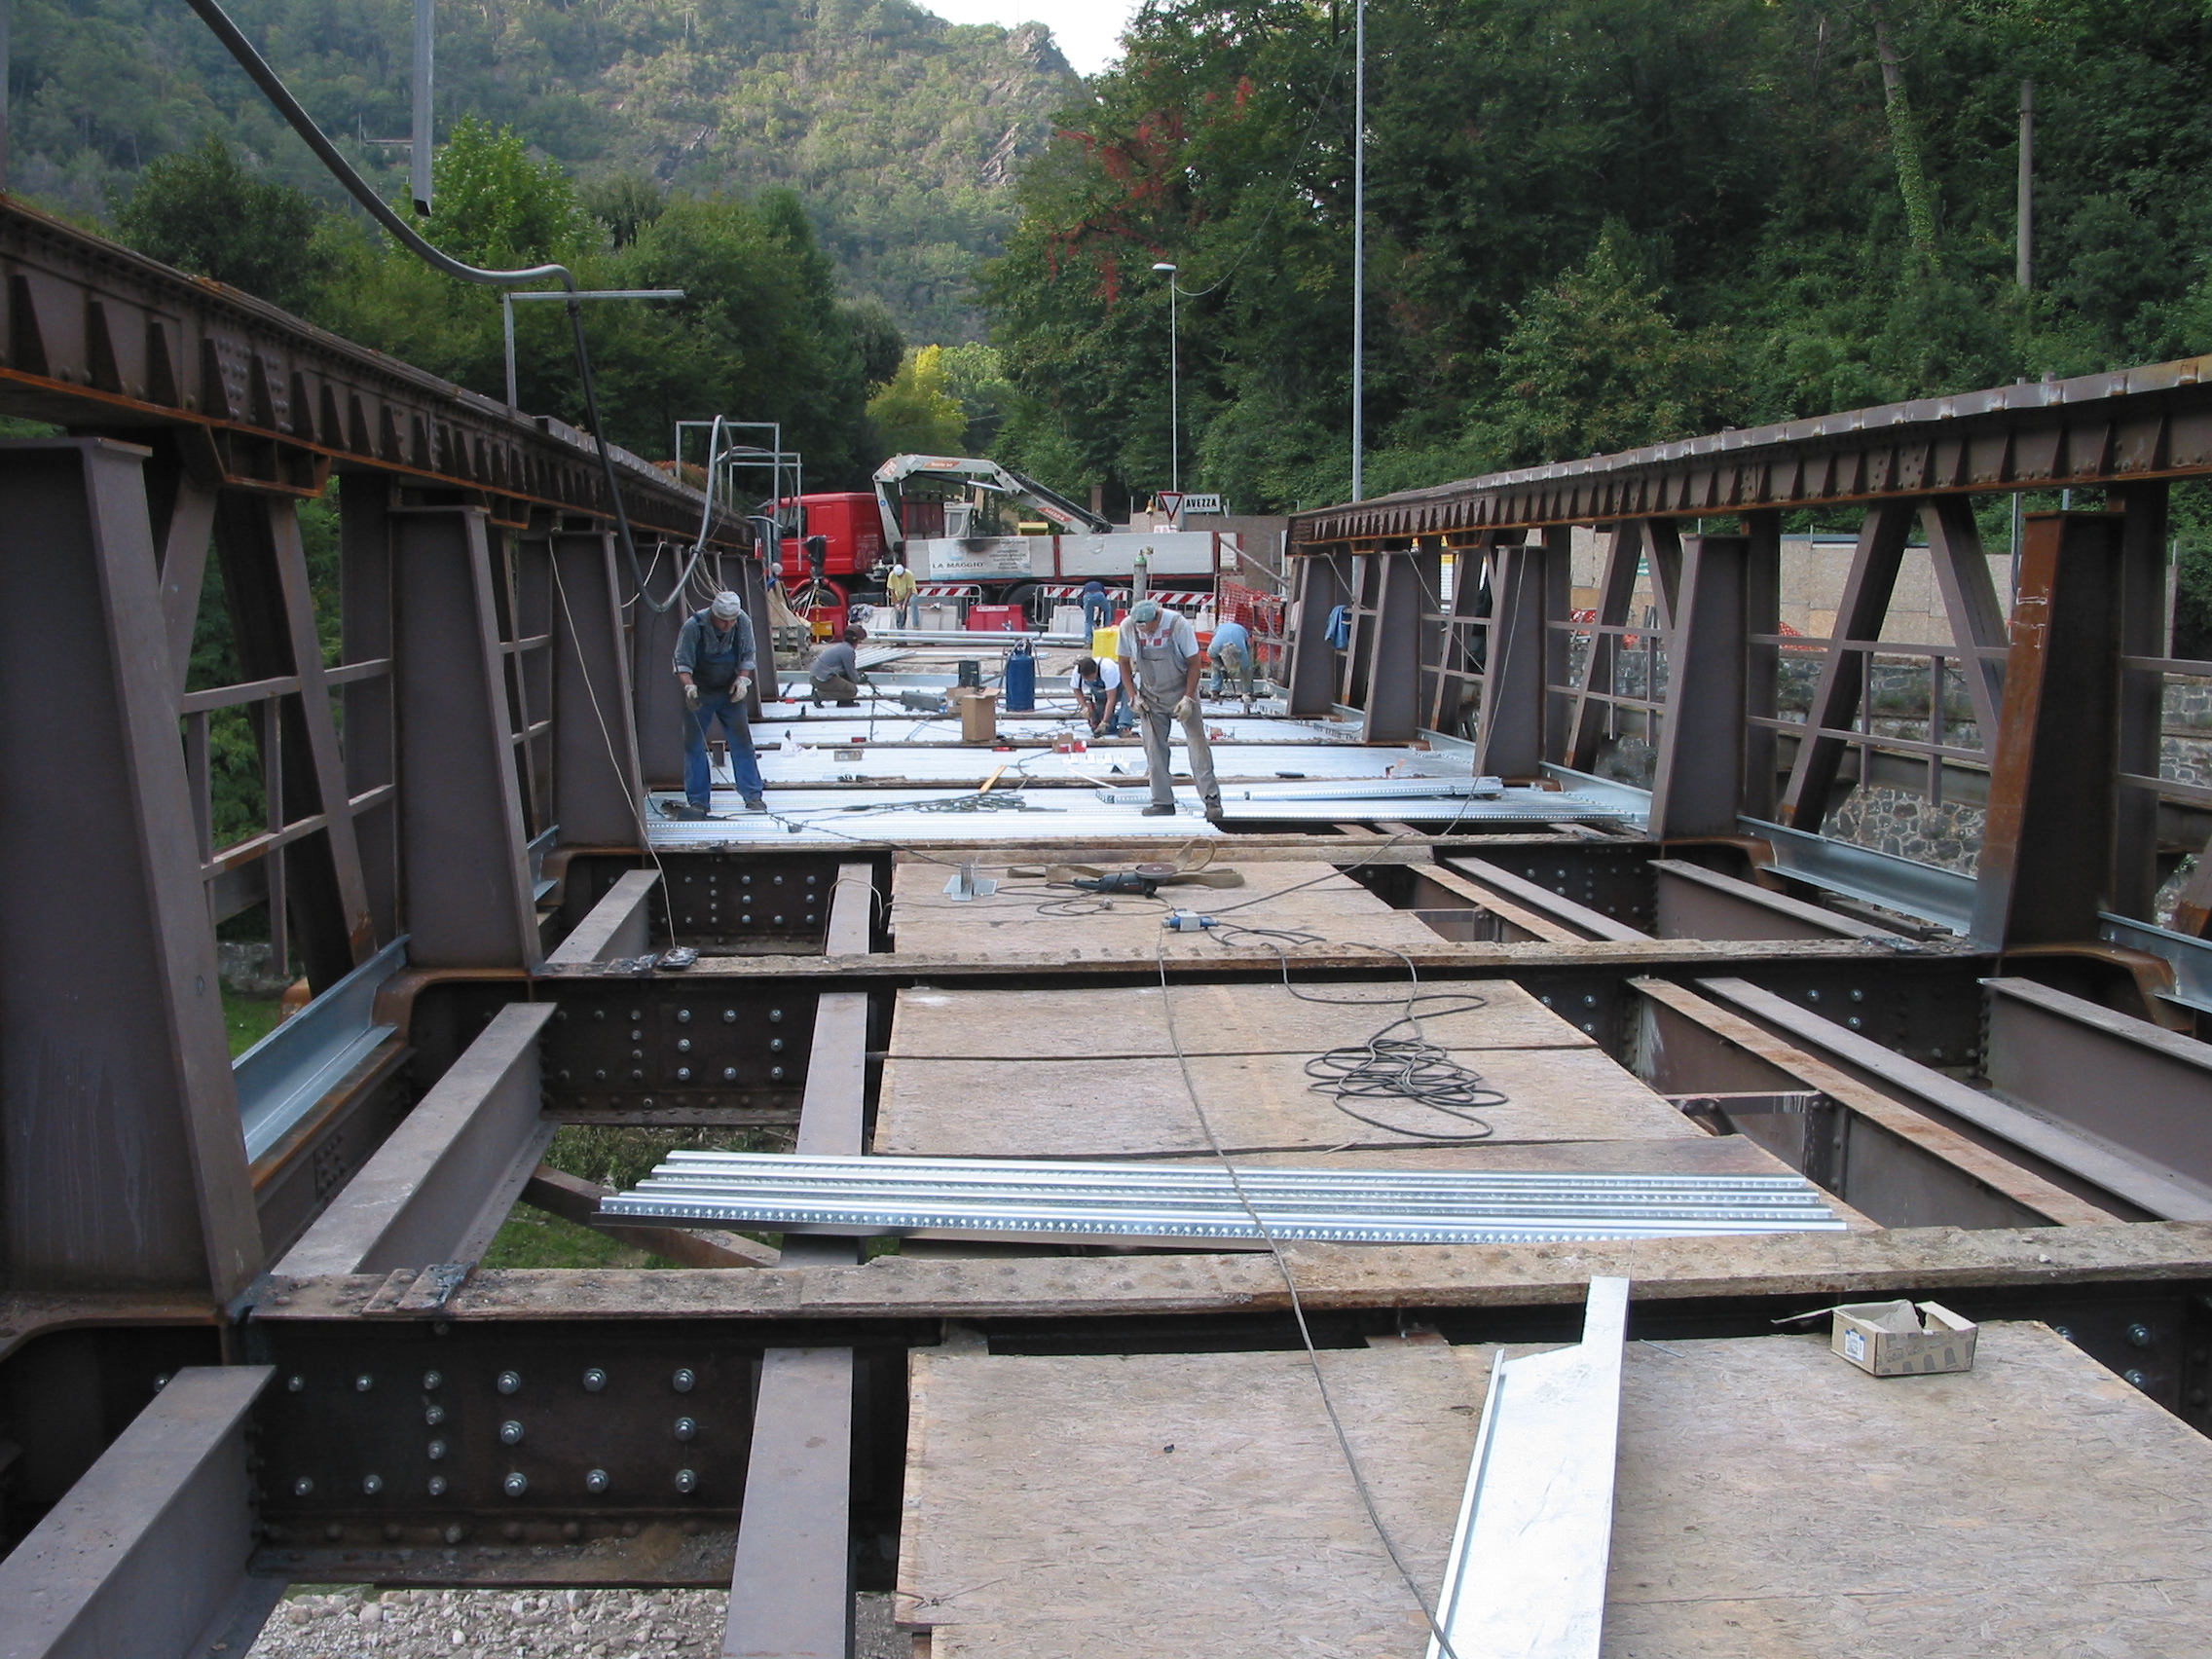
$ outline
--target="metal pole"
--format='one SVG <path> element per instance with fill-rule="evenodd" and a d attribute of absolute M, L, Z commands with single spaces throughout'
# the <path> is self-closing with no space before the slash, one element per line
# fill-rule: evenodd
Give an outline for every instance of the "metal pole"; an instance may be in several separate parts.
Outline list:
<path fill-rule="evenodd" d="M 1357 0 L 1355 18 L 1354 247 L 1351 390 L 1351 462 L 1350 498 L 1355 501 L 1363 498 L 1364 325 L 1364 172 L 1366 86 L 1365 63 L 1365 0 Z"/>
<path fill-rule="evenodd" d="M 0 192 L 8 187 L 10 136 L 9 111 L 12 71 L 12 0 L 0 0 Z"/>
<path fill-rule="evenodd" d="M 2033 262 L 2033 150 L 2034 99 L 2032 79 L 2023 79 L 2021 86 L 2019 115 L 2017 199 L 2016 276 L 2017 285 L 2024 291 L 2032 289 Z"/>
<path fill-rule="evenodd" d="M 416 213 L 427 217 L 432 204 L 434 0 L 415 0 L 411 190 Z"/>
<path fill-rule="evenodd" d="M 1179 471 L 1179 339 L 1177 306 L 1177 285 L 1175 277 L 1170 276 L 1171 366 L 1171 490 L 1180 494 Z"/>
<path fill-rule="evenodd" d="M 506 403 L 510 414 L 518 409 L 516 344 L 511 291 L 502 290 L 500 295 L 502 311 L 505 373 Z"/>

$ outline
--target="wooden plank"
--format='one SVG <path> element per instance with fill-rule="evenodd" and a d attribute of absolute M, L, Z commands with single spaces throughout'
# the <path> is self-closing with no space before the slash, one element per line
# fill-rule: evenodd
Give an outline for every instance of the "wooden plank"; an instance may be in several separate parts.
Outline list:
<path fill-rule="evenodd" d="M 873 1152 L 900 1156 L 1112 1159 L 1208 1150 L 1182 1070 L 1173 1057 L 1121 1059 L 1106 1067 L 1089 1060 L 892 1059 L 885 1062 Z M 1235 1152 L 1403 1144 L 1419 1139 L 1413 1130 L 1449 1139 L 1468 1132 L 1459 1121 L 1408 1102 L 1364 1101 L 1359 1109 L 1389 1127 L 1362 1123 L 1311 1089 L 1303 1055 L 1261 1054 L 1194 1057 L 1190 1072 L 1222 1149 Z M 1497 1141 L 1619 1140 L 1695 1136 L 1704 1132 L 1597 1049 L 1469 1051 L 1458 1056 L 1509 1098 L 1478 1113 Z"/>
<path fill-rule="evenodd" d="M 1296 930 L 1338 942 L 1423 948 L 1438 937 L 1415 916 L 1395 909 L 1328 864 L 1285 862 L 1238 866 L 1247 883 L 1238 889 L 1166 888 L 1151 899 L 1124 895 L 1101 901 L 1080 890 L 1009 875 L 1007 866 L 978 865 L 978 873 L 1002 883 L 996 894 L 959 902 L 942 892 L 949 875 L 943 866 L 903 864 L 895 870 L 893 923 L 898 952 L 1048 952 L 1062 960 L 1153 960 L 1160 950 L 1172 959 L 1218 956 L 1224 947 L 1206 935 L 1162 934 L 1161 921 L 1177 907 L 1217 914 L 1240 927 Z"/>
<path fill-rule="evenodd" d="M 1980 1287 L 2074 1296 L 2107 1287 L 2183 1286 L 2212 1277 L 2212 1223 L 2116 1223 L 2094 1226 L 1962 1230 L 1945 1227 L 1861 1232 L 1483 1246 L 1287 1246 L 1305 1306 L 1314 1309 L 1578 1307 L 1594 1274 L 1630 1275 L 1638 1302 L 1749 1297 L 1812 1307 L 1879 1297 L 1966 1295 Z M 1288 1300 L 1274 1263 L 1263 1257 L 1200 1254 L 1019 1260 L 986 1265 L 884 1256 L 860 1267 L 734 1271 L 559 1270 L 478 1271 L 449 1300 L 442 1316 L 491 1322 L 720 1318 L 1018 1318 L 1286 1311 Z M 352 1318 L 387 1280 L 384 1272 L 275 1277 L 256 1320 Z"/>
<path fill-rule="evenodd" d="M 729 1269 L 778 1266 L 780 1251 L 746 1236 L 718 1230 L 689 1230 L 652 1225 L 627 1226 L 597 1220 L 599 1205 L 613 1190 L 542 1164 L 534 1173 L 522 1192 L 522 1201 L 574 1224 L 597 1230 L 622 1242 L 687 1267 Z"/>
<path fill-rule="evenodd" d="M 1021 991 L 913 987 L 899 992 L 889 1052 L 894 1057 L 1029 1059 L 1080 1055 L 1094 1059 L 1171 1054 L 1158 987 Z M 1404 985 L 1340 984 L 1300 987 L 1315 998 L 1361 999 L 1358 1007 L 1296 996 L 1279 982 L 1272 984 L 1178 984 L 1174 991 L 1177 1027 L 1188 1054 L 1310 1053 L 1364 1039 L 1406 1009 Z M 1455 1050 L 1593 1047 L 1593 1040 L 1510 980 L 1422 982 L 1419 990 L 1484 1000 L 1479 1010 L 1424 1014 L 1420 1027 L 1427 1040 Z M 1454 1005 L 1434 1002 L 1422 1008 L 1443 1011 Z"/>
<path fill-rule="evenodd" d="M 2041 1324 L 1989 1323 L 1972 1373 L 1876 1382 L 1826 1351 L 1825 1334 L 1628 1345 L 1606 1618 L 1607 1652 L 1885 1659 L 1905 1627 L 1913 1652 L 2196 1652 L 2212 1603 L 2212 1445 Z M 914 1352 L 900 1616 L 932 1634 L 932 1659 L 1116 1659 L 1204 1652 L 1210 1659 L 1418 1651 L 1420 1619 L 1362 1513 L 1302 1355 L 1271 1353 L 1040 1358 Z M 1322 1356 L 1372 1493 L 1418 1583 L 1440 1575 L 1494 1348 L 1397 1345 Z"/>

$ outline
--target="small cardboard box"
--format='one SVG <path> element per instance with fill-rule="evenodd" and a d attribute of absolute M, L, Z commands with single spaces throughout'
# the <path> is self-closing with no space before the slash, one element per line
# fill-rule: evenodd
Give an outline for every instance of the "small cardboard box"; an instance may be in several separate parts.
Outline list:
<path fill-rule="evenodd" d="M 1965 1372 L 1972 1368 L 1978 1327 L 1933 1302 L 1899 1301 L 1840 1306 L 1833 1309 L 1831 1350 L 1876 1377 Z"/>
<path fill-rule="evenodd" d="M 963 740 L 970 743 L 995 742 L 997 734 L 996 714 L 998 694 L 996 690 L 962 688 L 954 693 L 953 699 L 960 713 Z"/>

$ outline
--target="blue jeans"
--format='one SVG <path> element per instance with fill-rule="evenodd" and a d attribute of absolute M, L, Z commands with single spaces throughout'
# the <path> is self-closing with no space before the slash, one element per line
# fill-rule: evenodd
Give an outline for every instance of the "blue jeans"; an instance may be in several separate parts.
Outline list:
<path fill-rule="evenodd" d="M 1085 597 L 1082 602 L 1087 630 L 1094 634 L 1099 629 L 1108 625 L 1111 619 L 1112 608 L 1110 599 L 1104 596 Z"/>
<path fill-rule="evenodd" d="M 761 797 L 763 787 L 750 734 L 745 705 L 734 702 L 726 692 L 702 694 L 698 711 L 684 714 L 685 795 L 691 805 L 704 812 L 711 802 L 711 773 L 707 743 L 713 723 L 719 719 L 727 737 L 733 776 L 741 795 L 748 801 Z"/>
<path fill-rule="evenodd" d="M 1127 734 L 1135 729 L 1135 714 L 1125 696 L 1117 706 L 1112 722 L 1101 728 L 1101 734 L 1109 733 Z M 1103 719 L 1108 692 L 1103 689 L 1094 692 L 1087 690 L 1081 693 L 1088 708 L 1091 721 L 1095 727 Z"/>

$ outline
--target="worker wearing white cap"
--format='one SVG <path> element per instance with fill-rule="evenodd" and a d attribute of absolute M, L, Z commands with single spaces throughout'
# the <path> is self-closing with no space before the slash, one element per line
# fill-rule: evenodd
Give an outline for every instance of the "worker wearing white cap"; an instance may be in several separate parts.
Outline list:
<path fill-rule="evenodd" d="M 686 618 L 675 651 L 674 669 L 685 698 L 685 806 L 674 815 L 700 818 L 709 814 L 712 778 L 706 743 L 712 723 L 719 720 L 727 739 L 733 778 L 749 810 L 765 810 L 763 788 L 751 737 L 747 709 L 756 663 L 754 630 L 737 594 L 725 590 L 715 595 L 710 607 Z"/>
<path fill-rule="evenodd" d="M 1147 758 L 1151 800 L 1143 815 L 1165 816 L 1175 811 L 1169 743 L 1171 721 L 1182 723 L 1189 747 L 1192 777 L 1204 803 L 1207 819 L 1219 822 L 1221 799 L 1197 691 L 1205 659 L 1191 622 L 1180 613 L 1164 609 L 1156 599 L 1138 599 L 1119 630 L 1118 652 L 1124 685 L 1133 684 Z"/>

